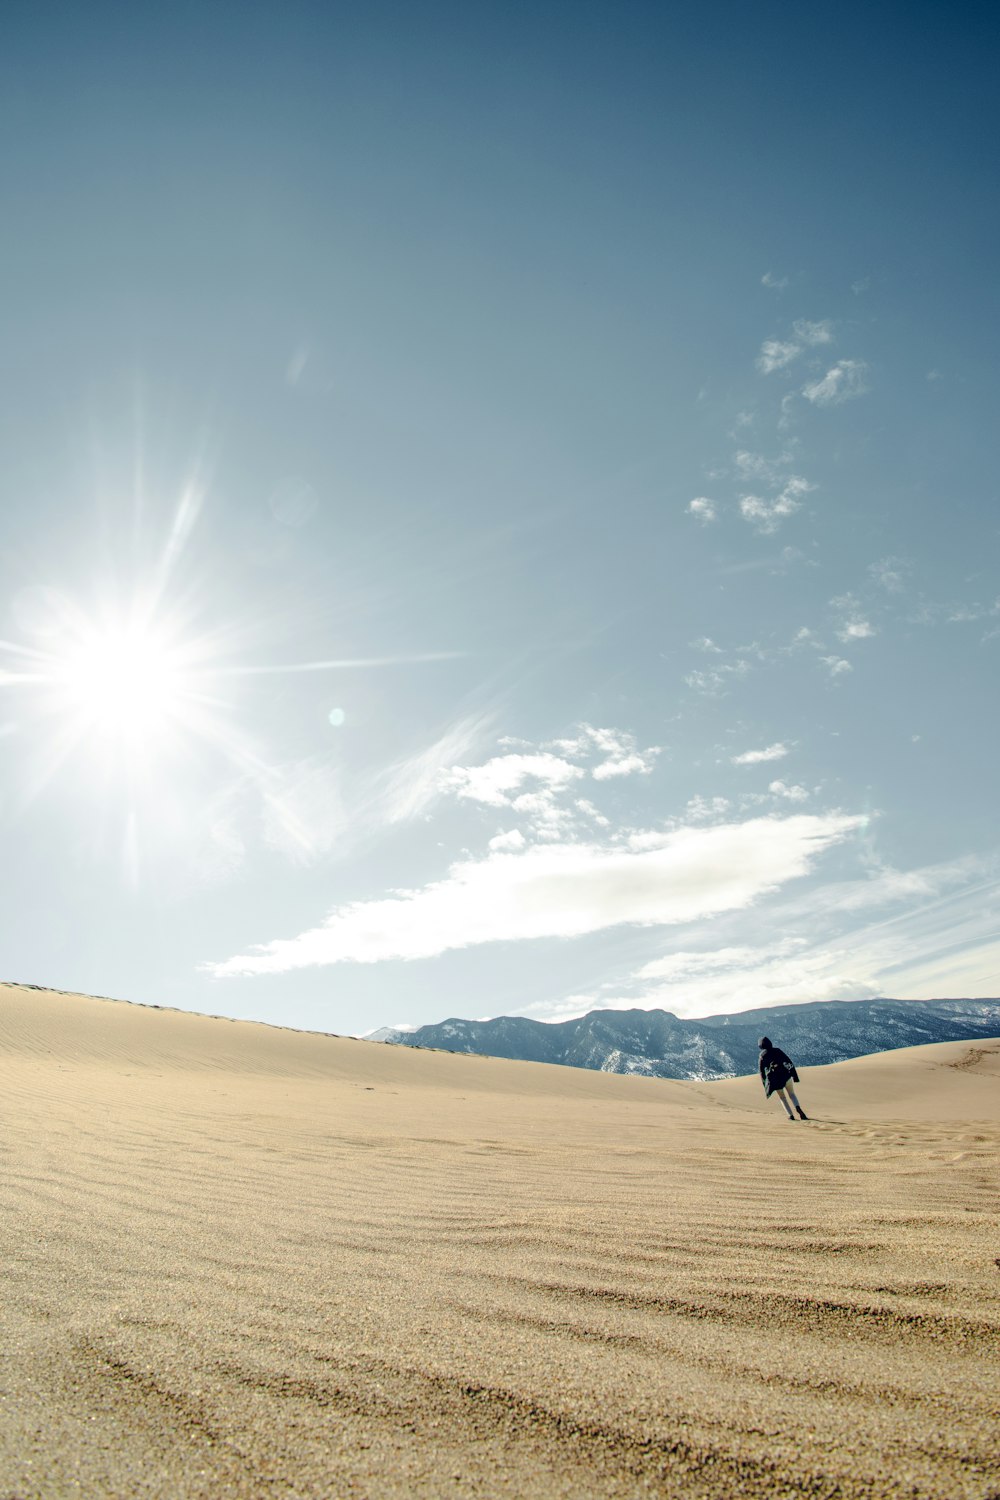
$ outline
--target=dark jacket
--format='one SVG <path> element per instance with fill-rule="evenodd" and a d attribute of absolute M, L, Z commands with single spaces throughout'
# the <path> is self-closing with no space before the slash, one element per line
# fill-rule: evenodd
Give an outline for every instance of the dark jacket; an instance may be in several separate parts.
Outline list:
<path fill-rule="evenodd" d="M 759 1072 L 767 1098 L 776 1090 L 784 1088 L 790 1080 L 798 1083 L 799 1079 L 793 1063 L 784 1051 L 776 1047 L 766 1037 L 761 1041 L 759 1060 Z"/>

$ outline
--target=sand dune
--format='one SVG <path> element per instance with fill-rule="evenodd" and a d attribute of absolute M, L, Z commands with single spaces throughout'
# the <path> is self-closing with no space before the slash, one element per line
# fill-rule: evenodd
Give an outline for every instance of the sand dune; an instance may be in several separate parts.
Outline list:
<path fill-rule="evenodd" d="M 679 1496 L 1000 1497 L 1000 1041 L 910 1049 L 804 1073 L 800 1095 L 813 1120 L 789 1125 L 753 1079 L 700 1086 L 394 1048 L 8 986 L 0 988 L 3 1285 L 0 1381 L 0 1497 L 457 1496 Z"/>

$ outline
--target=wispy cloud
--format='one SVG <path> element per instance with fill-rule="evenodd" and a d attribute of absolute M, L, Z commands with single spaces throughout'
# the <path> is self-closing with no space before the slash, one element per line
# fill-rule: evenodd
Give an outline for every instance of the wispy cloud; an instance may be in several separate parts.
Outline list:
<path fill-rule="evenodd" d="M 682 954 L 675 957 L 687 960 L 684 966 L 659 978 L 635 976 L 629 997 L 619 1002 L 624 1006 L 661 1007 L 679 1016 L 694 1017 L 814 1001 L 875 998 L 884 992 L 870 967 L 851 948 L 831 945 L 816 952 L 742 947 L 721 950 L 718 955 Z M 726 961 L 696 964 L 699 957 L 717 957 Z"/>
<path fill-rule="evenodd" d="M 953 994 L 994 996 L 1000 965 L 1000 941 L 997 937 L 996 911 L 1000 890 L 995 859 L 967 858 L 908 871 L 876 868 L 868 878 L 831 881 L 798 895 L 788 892 L 754 915 L 753 941 L 746 942 L 747 920 L 737 912 L 696 928 L 683 949 L 646 962 L 625 982 L 607 987 L 620 998 L 596 1000 L 596 1004 L 661 1006 L 678 1015 L 695 1016 L 814 1001 L 878 997 L 925 998 Z M 810 931 L 811 937 L 787 937 L 789 929 Z"/>
<path fill-rule="evenodd" d="M 293 529 L 303 526 L 315 516 L 320 507 L 320 499 L 314 487 L 303 477 L 296 475 L 289 475 L 280 480 L 269 497 L 269 508 L 274 519 L 282 525 Z"/>
<path fill-rule="evenodd" d="M 373 775 L 357 797 L 358 811 L 365 822 L 377 826 L 392 826 L 408 822 L 424 814 L 443 794 L 442 778 L 456 763 L 479 751 L 494 725 L 494 714 L 490 709 L 465 716 L 448 727 L 436 740 L 412 754 L 399 759 Z"/>
<path fill-rule="evenodd" d="M 266 845 L 296 863 L 309 864 L 330 851 L 349 824 L 340 776 L 335 766 L 327 759 L 311 758 L 272 770 L 260 786 L 263 805 L 263 836 Z"/>
<path fill-rule="evenodd" d="M 947 623 L 973 623 L 1000 614 L 1000 598 L 996 598 L 992 603 L 984 604 L 978 601 L 972 601 L 949 606 L 946 614 Z"/>
<path fill-rule="evenodd" d="M 829 320 L 811 321 L 802 319 L 793 324 L 793 338 L 784 340 L 772 339 L 764 341 L 757 359 L 757 369 L 764 374 L 770 374 L 785 368 L 809 349 L 832 342 L 833 338 L 832 324 Z"/>
<path fill-rule="evenodd" d="M 764 340 L 756 362 L 758 370 L 764 374 L 770 374 L 786 367 L 803 352 L 802 346 L 795 341 Z"/>
<path fill-rule="evenodd" d="M 778 432 L 787 433 L 793 425 L 795 406 L 799 395 L 793 391 L 789 391 L 782 397 L 777 424 Z"/>
<path fill-rule="evenodd" d="M 857 641 L 869 638 L 876 634 L 875 628 L 867 617 L 860 603 L 853 594 L 849 593 L 831 599 L 830 604 L 840 617 L 835 629 L 836 638 L 844 643 Z"/>
<path fill-rule="evenodd" d="M 733 680 L 745 677 L 751 670 L 751 661 L 743 656 L 737 656 L 734 660 L 720 663 L 708 669 L 695 669 L 685 675 L 683 680 L 688 687 L 699 693 L 709 697 L 719 696 L 731 685 Z"/>
<path fill-rule="evenodd" d="M 680 951 L 648 962 L 636 971 L 636 978 L 687 979 L 708 973 L 727 971 L 758 964 L 761 958 L 760 949 L 746 945 L 721 948 L 707 952 L 691 951 Z M 776 946 L 776 950 L 771 950 L 770 957 L 783 956 L 804 946 L 804 939 L 791 938 Z"/>
<path fill-rule="evenodd" d="M 497 851 L 452 865 L 446 878 L 415 890 L 396 891 L 381 899 L 357 902 L 336 908 L 321 926 L 258 946 L 248 952 L 204 967 L 217 976 L 277 973 L 344 962 L 373 963 L 392 959 L 412 960 L 485 943 L 573 937 L 621 926 L 666 926 L 747 907 L 764 894 L 806 874 L 822 852 L 847 839 L 864 822 L 860 817 L 834 813 L 753 819 L 743 823 L 683 828 L 664 833 L 659 846 L 641 852 L 594 842 L 530 847 L 520 852 Z"/>
<path fill-rule="evenodd" d="M 892 556 L 888 556 L 870 565 L 868 569 L 869 576 L 888 593 L 899 593 L 904 590 L 911 565 L 907 560 Z"/>
<path fill-rule="evenodd" d="M 792 453 L 787 450 L 773 458 L 747 450 L 737 450 L 733 461 L 739 477 L 744 480 L 754 480 L 778 487 L 785 482 L 785 471 L 792 460 Z"/>
<path fill-rule="evenodd" d="M 285 370 L 285 382 L 292 387 L 297 386 L 302 377 L 309 359 L 310 353 L 309 347 L 304 344 L 299 344 L 290 357 Z"/>
<path fill-rule="evenodd" d="M 868 366 L 864 361 L 845 359 L 830 368 L 822 378 L 803 387 L 802 395 L 814 405 L 822 407 L 839 404 L 867 393 L 870 388 L 868 377 Z"/>
<path fill-rule="evenodd" d="M 780 277 L 768 270 L 761 278 L 761 284 L 770 289 L 781 291 L 787 288 L 789 284 L 789 278 L 785 276 Z"/>
<path fill-rule="evenodd" d="M 833 332 L 832 323 L 828 320 L 815 321 L 799 320 L 792 326 L 796 339 L 805 347 L 813 347 L 833 342 Z"/>

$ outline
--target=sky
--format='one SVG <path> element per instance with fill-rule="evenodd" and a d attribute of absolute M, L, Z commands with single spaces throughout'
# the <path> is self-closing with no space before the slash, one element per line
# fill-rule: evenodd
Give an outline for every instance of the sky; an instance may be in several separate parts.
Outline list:
<path fill-rule="evenodd" d="M 660 1007 L 687 1017 L 814 1000 L 1000 995 L 1000 844 L 996 792 L 1000 507 L 996 472 L 997 20 L 987 5 L 490 4 L 13 5 L 6 7 L 0 73 L 3 335 L 0 344 L 0 977 L 339 1034 L 506 1013 L 556 1021 L 600 1007 Z"/>

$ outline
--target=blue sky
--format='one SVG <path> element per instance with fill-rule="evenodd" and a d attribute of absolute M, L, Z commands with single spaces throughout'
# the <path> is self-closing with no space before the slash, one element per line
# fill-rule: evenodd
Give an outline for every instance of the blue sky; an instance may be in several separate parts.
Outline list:
<path fill-rule="evenodd" d="M 155 16 L 102 4 L 11 8 L 1 69 L 4 333 L 0 359 L 0 739 L 4 977 L 336 1032 L 514 1011 L 550 1020 L 602 1005 L 660 1005 L 686 1016 L 815 998 L 1000 994 L 1000 837 L 995 810 L 1000 521 L 990 419 L 996 408 L 996 26 L 989 7 L 571 6 L 176 6 Z"/>

